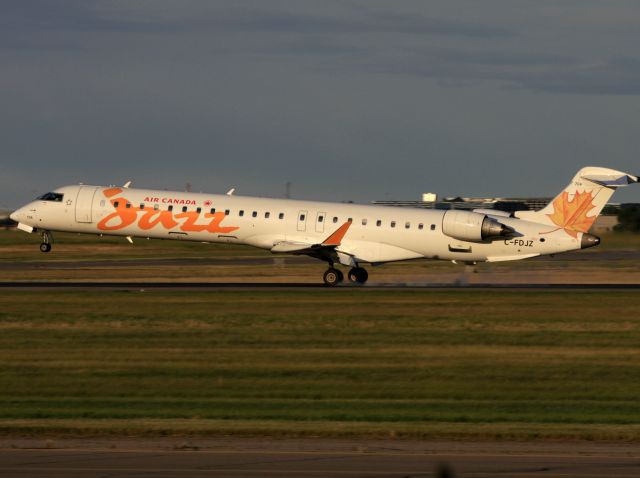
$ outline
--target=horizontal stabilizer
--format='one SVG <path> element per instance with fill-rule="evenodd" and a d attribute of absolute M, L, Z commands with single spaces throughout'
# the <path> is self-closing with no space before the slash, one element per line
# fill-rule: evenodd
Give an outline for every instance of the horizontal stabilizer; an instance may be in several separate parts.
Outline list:
<path fill-rule="evenodd" d="M 571 236 L 577 239 L 579 233 L 587 233 L 617 188 L 638 182 L 638 177 L 624 172 L 602 167 L 584 167 L 577 173 L 569 184 L 550 202 L 542 209 L 538 211 L 518 211 L 514 213 L 517 218 L 541 224 L 550 228 L 544 232 L 548 233 L 561 229 Z"/>
<path fill-rule="evenodd" d="M 580 176 L 584 179 L 586 179 L 602 186 L 614 188 L 624 186 L 638 182 L 638 177 L 628 174 L 623 174 L 621 175 L 586 175 Z"/>

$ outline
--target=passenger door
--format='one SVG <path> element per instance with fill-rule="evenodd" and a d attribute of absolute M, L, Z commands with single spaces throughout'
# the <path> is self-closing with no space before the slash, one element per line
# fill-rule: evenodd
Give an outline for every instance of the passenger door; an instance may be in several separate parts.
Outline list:
<path fill-rule="evenodd" d="M 76 198 L 75 207 L 75 212 L 76 222 L 81 223 L 89 223 L 93 222 L 92 217 L 92 213 L 94 197 L 98 187 L 82 186 L 79 190 Z"/>

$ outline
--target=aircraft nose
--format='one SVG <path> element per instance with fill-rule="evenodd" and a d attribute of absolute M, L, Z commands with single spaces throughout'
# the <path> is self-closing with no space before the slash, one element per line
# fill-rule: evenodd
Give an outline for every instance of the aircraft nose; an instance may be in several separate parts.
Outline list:
<path fill-rule="evenodd" d="M 16 222 L 25 222 L 26 216 L 27 208 L 28 207 L 24 206 L 16 210 L 9 215 L 10 219 Z"/>

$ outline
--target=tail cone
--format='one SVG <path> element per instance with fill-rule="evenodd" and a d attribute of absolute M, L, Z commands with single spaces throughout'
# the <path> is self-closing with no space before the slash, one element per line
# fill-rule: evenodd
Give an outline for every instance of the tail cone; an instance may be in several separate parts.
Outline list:
<path fill-rule="evenodd" d="M 593 247 L 599 245 L 600 241 L 600 238 L 594 235 L 588 233 L 584 233 L 581 240 L 581 249 L 583 249 Z"/>

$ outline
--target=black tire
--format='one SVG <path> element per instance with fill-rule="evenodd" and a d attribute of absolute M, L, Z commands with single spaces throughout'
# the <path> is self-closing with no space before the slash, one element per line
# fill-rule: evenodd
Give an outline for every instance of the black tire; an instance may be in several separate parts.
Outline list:
<path fill-rule="evenodd" d="M 51 249 L 51 244 L 49 243 L 41 243 L 40 246 L 40 251 L 44 253 L 49 252 Z"/>
<path fill-rule="evenodd" d="M 339 282 L 343 282 L 344 278 L 344 275 L 341 270 L 337 269 L 335 270 L 337 271 L 339 278 Z"/>
<path fill-rule="evenodd" d="M 340 283 L 340 277 L 343 275 L 340 271 L 334 268 L 330 268 L 323 274 L 323 280 L 327 286 L 335 286 Z"/>
<path fill-rule="evenodd" d="M 357 267 L 353 267 L 349 272 L 348 277 L 351 282 L 359 284 L 364 284 L 368 279 L 368 274 L 365 268 Z"/>

